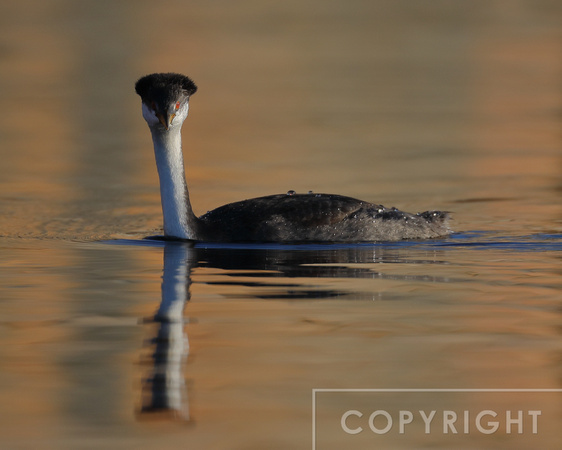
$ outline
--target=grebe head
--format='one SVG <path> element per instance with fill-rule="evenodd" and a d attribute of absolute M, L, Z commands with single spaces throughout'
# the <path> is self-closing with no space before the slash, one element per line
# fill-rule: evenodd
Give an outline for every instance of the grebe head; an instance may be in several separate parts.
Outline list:
<path fill-rule="evenodd" d="M 151 129 L 156 129 L 160 131 L 167 131 L 171 129 L 180 128 L 188 114 L 190 96 L 196 92 L 197 88 L 193 81 L 184 75 L 172 73 L 155 73 L 141 78 L 136 82 L 135 90 L 142 100 L 142 112 L 144 118 Z"/>

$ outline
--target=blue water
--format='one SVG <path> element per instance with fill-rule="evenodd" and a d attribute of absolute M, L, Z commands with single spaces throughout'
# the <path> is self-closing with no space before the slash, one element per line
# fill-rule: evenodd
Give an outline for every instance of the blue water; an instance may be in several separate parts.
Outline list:
<path fill-rule="evenodd" d="M 354 249 L 361 250 L 382 248 L 393 249 L 409 248 L 422 249 L 440 248 L 478 247 L 519 251 L 531 251 L 535 252 L 548 251 L 562 251 L 562 235 L 543 233 L 519 236 L 501 236 L 499 232 L 481 231 L 469 231 L 471 232 L 454 233 L 447 238 L 422 241 L 407 241 L 372 243 L 318 243 L 308 244 L 244 243 L 220 243 L 200 242 L 188 244 L 197 249 L 212 249 L 235 250 L 239 249 L 252 250 L 271 250 L 309 252 L 314 251 L 331 251 L 343 249 Z M 168 241 L 162 237 L 155 236 L 140 240 L 123 240 L 108 241 L 104 243 L 119 245 L 154 246 L 159 247 Z"/>

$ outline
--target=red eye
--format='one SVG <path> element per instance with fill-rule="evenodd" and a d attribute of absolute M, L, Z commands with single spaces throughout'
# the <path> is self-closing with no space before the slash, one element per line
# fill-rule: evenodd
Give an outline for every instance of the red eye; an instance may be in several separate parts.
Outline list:
<path fill-rule="evenodd" d="M 175 109 L 178 110 L 180 106 L 180 102 L 177 102 L 175 105 Z"/>

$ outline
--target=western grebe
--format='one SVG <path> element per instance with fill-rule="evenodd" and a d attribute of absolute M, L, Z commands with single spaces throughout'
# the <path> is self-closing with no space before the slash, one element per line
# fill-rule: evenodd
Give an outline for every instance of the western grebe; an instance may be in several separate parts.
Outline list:
<path fill-rule="evenodd" d="M 169 238 L 221 242 L 247 242 L 251 241 L 272 242 L 355 242 L 434 238 L 450 234 L 448 212 L 432 211 L 413 214 L 344 196 L 328 194 L 298 194 L 293 191 L 284 194 L 261 197 L 228 204 L 208 212 L 200 217 L 195 216 L 191 206 L 185 175 L 181 141 L 181 127 L 188 114 L 190 96 L 198 89 L 191 79 L 183 75 L 171 73 L 157 73 L 142 77 L 135 85 L 135 90 L 142 100 L 142 112 L 151 132 L 159 177 L 165 236 Z"/>

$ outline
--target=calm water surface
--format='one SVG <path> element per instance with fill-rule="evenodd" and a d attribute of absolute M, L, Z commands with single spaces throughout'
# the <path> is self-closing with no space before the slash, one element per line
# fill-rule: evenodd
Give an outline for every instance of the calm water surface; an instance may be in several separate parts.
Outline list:
<path fill-rule="evenodd" d="M 0 107 L 4 113 L 0 133 L 0 448 L 91 449 L 97 448 L 298 449 L 316 449 L 415 448 L 559 448 L 561 443 L 562 392 L 320 392 L 316 389 L 561 389 L 561 260 L 562 240 L 560 111 L 561 41 L 559 2 L 546 0 L 502 2 L 316 1 L 207 2 L 198 6 L 179 1 L 143 2 L 22 1 L 3 6 L 0 31 Z M 355 245 L 196 245 L 143 239 L 160 233 L 161 211 L 150 139 L 132 84 L 143 73 L 170 70 L 187 73 L 199 84 L 184 131 L 187 176 L 196 213 L 243 198 L 293 190 L 340 193 L 413 211 L 435 208 L 453 211 L 455 234 L 443 240 Z M 399 411 L 437 410 L 434 426 L 427 435 L 419 416 L 399 434 Z M 367 418 L 378 408 L 389 412 L 396 422 L 387 434 L 372 433 Z M 489 435 L 478 430 L 475 417 L 482 410 L 498 411 L 499 430 Z M 506 411 L 524 411 L 520 432 L 507 433 Z M 458 412 L 457 433 L 443 433 L 443 411 Z M 360 411 L 345 423 L 358 434 L 345 433 L 340 423 L 343 413 Z M 542 410 L 535 435 L 529 411 Z"/>

